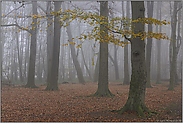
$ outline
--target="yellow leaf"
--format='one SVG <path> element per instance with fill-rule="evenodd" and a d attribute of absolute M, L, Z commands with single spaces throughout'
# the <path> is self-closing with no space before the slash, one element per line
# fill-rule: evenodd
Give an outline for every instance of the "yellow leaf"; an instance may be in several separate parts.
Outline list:
<path fill-rule="evenodd" d="M 73 42 L 73 45 L 75 45 L 75 42 Z"/>
<path fill-rule="evenodd" d="M 93 61 L 92 65 L 95 65 Z"/>
<path fill-rule="evenodd" d="M 72 42 L 69 42 L 70 45 Z"/>
<path fill-rule="evenodd" d="M 92 60 L 93 61 L 94 61 L 93 57 Z"/>

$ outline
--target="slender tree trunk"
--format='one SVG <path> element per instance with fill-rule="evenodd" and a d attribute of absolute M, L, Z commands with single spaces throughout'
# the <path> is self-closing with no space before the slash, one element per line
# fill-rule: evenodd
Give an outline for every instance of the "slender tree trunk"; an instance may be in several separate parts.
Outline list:
<path fill-rule="evenodd" d="M 98 87 L 97 92 L 93 95 L 91 96 L 105 97 L 109 97 L 114 96 L 110 91 L 108 87 L 108 46 L 107 39 L 103 38 L 108 34 L 108 30 L 105 27 L 105 23 L 103 26 L 101 23 L 100 28 L 101 37 L 100 50 L 100 55 L 99 66 L 99 70 Z M 108 1 L 100 1 L 100 15 L 104 17 L 106 18 L 102 20 L 101 21 L 108 23 Z"/>
<path fill-rule="evenodd" d="M 79 63 L 77 59 L 74 46 L 76 45 L 70 44 L 71 53 L 74 65 L 77 72 L 77 74 L 79 82 L 80 83 L 84 84 L 85 82 L 84 77 L 83 79 L 83 74 Z M 67 30 L 67 33 L 69 38 L 69 42 L 73 42 L 71 33 L 70 24 L 68 24 L 67 28 L 66 26 Z"/>
<path fill-rule="evenodd" d="M 72 44 L 73 42 L 72 35 L 71 32 L 70 23 L 68 23 L 68 25 L 66 27 L 69 40 L 69 42 L 72 42 L 70 45 L 71 53 L 71 54 L 75 68 L 77 72 L 77 76 L 79 81 L 79 83 L 84 84 L 85 84 L 85 82 L 81 68 L 79 63 L 77 57 L 74 46 L 76 46 Z M 64 9 L 65 11 L 65 8 Z"/>
<path fill-rule="evenodd" d="M 90 78 L 91 81 L 92 79 L 92 78 L 89 70 L 85 60 L 82 47 L 81 48 L 81 52 L 84 64 L 87 72 Z"/>
<path fill-rule="evenodd" d="M 115 75 L 115 79 L 118 80 L 119 80 L 119 73 L 118 66 L 117 53 L 117 47 L 114 43 L 114 61 Z"/>
<path fill-rule="evenodd" d="M 65 54 L 64 50 L 65 52 L 65 47 L 63 46 L 61 48 L 61 67 L 62 81 L 66 80 L 65 79 L 65 70 L 64 61 L 65 56 L 64 52 Z M 61 29 L 63 30 L 62 34 L 63 38 L 62 37 L 63 41 L 63 45 L 64 43 L 65 35 L 65 30 Z"/>
<path fill-rule="evenodd" d="M 175 74 L 176 68 L 175 70 L 176 55 L 176 50 L 175 52 L 176 48 L 176 43 L 175 45 L 176 41 L 176 31 L 177 17 L 177 6 L 178 2 L 176 1 L 174 1 L 174 8 L 173 13 L 172 20 L 171 24 L 172 22 L 172 29 L 171 36 L 173 41 L 172 42 L 172 50 L 174 50 L 170 53 L 172 53 L 172 57 L 170 67 L 170 82 L 168 90 L 174 90 L 175 78 Z"/>
<path fill-rule="evenodd" d="M 98 55 L 97 60 L 95 67 L 94 78 L 93 76 L 94 80 L 92 81 L 97 82 L 98 81 L 99 69 L 99 61 L 100 55 Z M 100 53 L 99 52 L 99 54 L 100 54 Z"/>
<path fill-rule="evenodd" d="M 175 84 L 178 85 L 179 85 L 178 79 L 177 66 L 177 60 L 178 54 L 180 50 L 181 42 L 182 42 L 181 39 L 181 35 L 180 37 L 181 32 L 180 31 L 181 23 L 180 19 L 181 21 L 181 12 L 179 9 L 178 16 L 178 21 L 177 19 L 178 23 L 178 27 L 177 25 L 178 30 L 177 33 L 177 37 L 175 51 L 176 52 L 175 55 L 176 55 L 175 58 Z M 181 3 L 182 4 L 179 0 L 178 5 L 178 9 L 182 7 Z"/>
<path fill-rule="evenodd" d="M 147 88 L 152 88 L 151 84 L 150 83 L 150 69 L 151 61 L 151 57 L 152 49 L 151 51 L 152 47 L 152 38 L 148 37 L 147 39 L 146 54 L 146 61 L 147 75 L 147 86 L 146 84 Z M 153 10 L 154 2 L 152 1 L 147 1 L 147 6 L 148 14 L 148 18 L 153 17 Z M 152 24 L 148 24 L 148 31 L 152 32 Z"/>
<path fill-rule="evenodd" d="M 125 45 L 124 50 L 124 80 L 123 84 L 125 85 L 129 85 L 130 83 L 129 70 L 129 66 L 128 62 L 129 64 L 128 55 L 128 49 L 129 45 L 127 45 L 129 44 Z M 127 21 L 128 23 L 130 16 L 130 10 L 129 12 L 130 8 L 129 10 L 130 3 L 130 1 L 127 1 L 126 10 L 127 10 L 129 11 L 126 11 L 126 15 L 128 16 L 126 16 L 128 20 Z M 125 40 L 127 44 L 127 42 L 129 41 Z M 129 27 L 126 28 L 129 29 Z"/>
<path fill-rule="evenodd" d="M 36 88 L 35 81 L 35 69 L 36 53 L 36 49 L 37 41 L 36 43 L 37 38 L 36 34 L 37 30 L 37 19 L 35 18 L 33 18 L 33 22 L 32 27 L 33 27 L 31 31 L 32 33 L 31 41 L 30 52 L 29 66 L 28 77 L 28 81 L 26 85 L 25 86 L 25 87 L 30 88 Z M 37 1 L 33 1 L 32 4 L 32 8 L 33 14 L 37 15 Z"/>
<path fill-rule="evenodd" d="M 60 40 L 61 24 L 59 20 L 59 15 L 58 15 L 55 13 L 54 20 L 54 39 L 53 43 L 52 56 L 50 69 L 48 69 L 49 77 L 47 78 L 49 78 L 46 89 L 44 90 L 48 91 L 52 91 L 59 90 L 58 87 L 58 74 L 59 62 L 60 46 Z M 61 1 L 55 1 L 54 4 L 55 8 L 55 12 L 61 11 L 60 10 L 61 4 Z M 52 72 L 49 72 L 50 71 Z"/>
<path fill-rule="evenodd" d="M 161 40 L 157 40 L 156 43 L 157 41 L 157 77 L 156 84 L 160 84 L 161 74 L 161 65 L 160 67 L 161 59 Z M 161 6 L 162 2 L 157 2 L 158 6 L 157 4 L 157 18 L 158 20 L 158 15 L 160 15 L 160 21 L 161 19 Z M 158 33 L 158 25 L 156 25 L 156 33 Z M 162 30 L 162 27 L 160 24 L 160 34 Z"/>

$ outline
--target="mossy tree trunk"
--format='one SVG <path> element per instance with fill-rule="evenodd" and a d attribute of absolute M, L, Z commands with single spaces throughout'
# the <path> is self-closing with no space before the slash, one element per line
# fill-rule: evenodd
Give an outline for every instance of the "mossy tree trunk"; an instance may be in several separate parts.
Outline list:
<path fill-rule="evenodd" d="M 55 14 L 54 19 L 54 37 L 52 53 L 51 66 L 49 68 L 48 72 L 48 76 L 47 78 L 49 79 L 45 91 L 52 91 L 59 90 L 58 87 L 58 74 L 59 62 L 60 46 L 60 39 L 61 25 L 59 17 L 57 14 Z M 54 4 L 55 8 L 55 12 L 60 11 L 61 3 L 61 1 L 55 1 Z M 52 72 L 49 72 L 50 71 Z"/>
<path fill-rule="evenodd" d="M 91 96 L 105 97 L 109 97 L 114 96 L 110 91 L 108 87 L 108 44 L 107 42 L 108 40 L 104 38 L 108 33 L 108 31 L 105 26 L 105 24 L 101 24 L 100 27 L 101 42 L 100 45 L 100 53 L 99 58 L 100 56 L 99 65 L 99 73 L 98 84 L 98 88 L 97 92 L 93 95 Z M 108 24 L 108 1 L 101 1 L 100 4 L 100 15 L 106 18 L 105 19 L 100 21 L 107 22 Z"/>
<path fill-rule="evenodd" d="M 149 109 L 146 107 L 145 102 L 145 94 L 147 78 L 146 66 L 145 59 L 145 44 L 144 40 L 141 40 L 141 37 L 136 37 L 131 40 L 131 54 L 132 72 L 130 86 L 129 95 L 128 99 L 125 105 L 122 109 L 116 111 L 120 113 L 120 114 L 125 112 L 128 111 L 135 111 L 141 116 L 145 116 L 144 113 L 145 111 L 149 112 Z M 144 12 L 145 10 L 143 1 L 133 1 L 131 2 L 132 10 L 132 20 L 134 20 L 140 18 L 144 18 Z M 132 29 L 135 34 L 140 32 L 144 32 L 144 25 L 141 23 L 134 23 Z"/>
<path fill-rule="evenodd" d="M 28 80 L 26 85 L 24 86 L 27 88 L 36 88 L 35 81 L 35 69 L 36 53 L 36 49 L 37 41 L 36 43 L 37 37 L 36 38 L 37 26 L 37 19 L 35 18 L 33 18 L 33 23 L 32 27 L 33 27 L 31 31 L 32 34 L 31 39 L 30 54 L 29 65 L 28 76 Z M 32 8 L 33 14 L 37 15 L 37 1 L 33 1 L 32 4 Z"/>

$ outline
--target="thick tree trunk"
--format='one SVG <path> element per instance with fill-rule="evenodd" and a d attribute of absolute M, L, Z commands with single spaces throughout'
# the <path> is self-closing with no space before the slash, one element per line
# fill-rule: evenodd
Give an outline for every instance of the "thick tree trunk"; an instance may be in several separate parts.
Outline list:
<path fill-rule="evenodd" d="M 108 87 L 108 46 L 107 39 L 104 38 L 108 32 L 108 31 L 105 27 L 105 25 L 100 25 L 101 40 L 100 47 L 100 53 L 99 57 L 100 55 L 99 66 L 99 70 L 98 87 L 97 92 L 93 95 L 91 96 L 105 97 L 109 97 L 114 96 L 110 91 Z M 105 17 L 107 18 L 101 21 L 106 22 L 108 23 L 108 1 L 101 1 L 100 4 L 100 15 L 104 17 Z"/>
<path fill-rule="evenodd" d="M 59 90 L 58 87 L 58 74 L 59 62 L 60 46 L 60 39 L 61 25 L 59 17 L 57 14 L 55 14 L 54 19 L 54 37 L 52 53 L 51 66 L 49 70 L 47 71 L 52 71 L 47 73 L 49 73 L 48 77 L 49 79 L 47 84 L 47 88 L 44 90 L 48 91 L 52 91 Z M 55 8 L 55 12 L 56 12 L 60 11 L 61 3 L 61 1 L 55 1 L 54 4 Z"/>
<path fill-rule="evenodd" d="M 145 102 L 145 94 L 147 78 L 146 66 L 145 59 L 145 44 L 144 40 L 141 40 L 141 37 L 136 37 L 138 38 L 133 38 L 131 41 L 131 54 L 132 72 L 130 85 L 129 96 L 125 106 L 121 109 L 116 112 L 122 113 L 129 110 L 132 111 L 136 111 L 140 116 L 144 116 L 144 112 L 148 111 L 149 113 L 149 109 L 146 107 Z M 144 12 L 145 10 L 143 1 L 133 1 L 131 2 L 132 8 L 132 20 L 134 20 L 140 18 L 144 18 Z M 134 23 L 133 29 L 134 33 L 144 32 L 144 25 L 141 23 Z"/>
<path fill-rule="evenodd" d="M 150 83 L 150 72 L 151 58 L 151 53 L 152 49 L 151 51 L 152 47 L 152 38 L 148 37 L 147 39 L 146 54 L 146 61 L 147 75 L 147 86 L 146 84 L 147 88 L 152 88 L 151 84 Z M 153 8 L 154 2 L 152 1 L 147 1 L 147 6 L 148 14 L 148 18 L 153 17 Z M 148 31 L 152 32 L 152 24 L 148 24 Z"/>
<path fill-rule="evenodd" d="M 29 66 L 28 77 L 28 81 L 26 85 L 25 86 L 25 87 L 30 88 L 36 88 L 35 81 L 35 69 L 36 53 L 37 38 L 36 34 L 37 30 L 37 19 L 35 18 L 33 18 L 33 23 L 32 27 L 33 27 L 31 31 L 32 33 L 31 41 L 30 52 Z M 33 14 L 37 15 L 37 1 L 33 1 L 35 2 L 32 2 L 32 8 Z"/>

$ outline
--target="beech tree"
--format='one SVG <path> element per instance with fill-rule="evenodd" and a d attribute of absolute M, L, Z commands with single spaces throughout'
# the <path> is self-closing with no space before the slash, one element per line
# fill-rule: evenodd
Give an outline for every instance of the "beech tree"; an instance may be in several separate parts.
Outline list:
<path fill-rule="evenodd" d="M 128 99 L 124 107 L 119 110 L 114 110 L 114 112 L 117 112 L 121 114 L 127 111 L 135 111 L 141 116 L 145 116 L 144 112 L 153 112 L 146 107 L 145 102 L 145 94 L 147 79 L 147 75 L 145 59 L 145 45 L 144 38 L 143 38 L 139 36 L 136 37 L 128 40 L 131 41 L 131 54 L 132 72 L 130 86 L 129 94 Z M 145 10 L 143 1 L 133 1 L 131 2 L 132 10 L 132 21 L 138 19 L 138 18 L 142 18 L 146 17 L 144 15 Z M 138 23 L 133 23 L 132 30 L 134 34 L 141 33 L 145 32 L 144 31 L 144 24 L 142 23 L 136 22 Z"/>
<path fill-rule="evenodd" d="M 37 38 L 36 34 L 37 36 L 36 32 L 37 34 L 37 18 L 33 18 L 33 23 L 31 31 L 32 36 L 31 39 L 30 52 L 29 65 L 28 76 L 28 80 L 26 85 L 25 86 L 25 87 L 30 88 L 36 88 L 37 86 L 35 84 L 35 68 L 36 54 L 36 50 Z M 33 15 L 37 15 L 37 1 L 33 1 L 32 3 L 32 7 Z"/>
<path fill-rule="evenodd" d="M 108 87 L 108 43 L 107 39 L 103 38 L 108 34 L 108 31 L 105 24 L 101 24 L 100 27 L 101 36 L 100 39 L 103 40 L 101 44 L 100 42 L 100 53 L 99 58 L 100 56 L 99 63 L 99 74 L 98 83 L 98 87 L 97 91 L 93 96 L 105 97 L 109 97 L 114 96 L 110 91 Z M 108 23 L 108 1 L 101 1 L 100 4 L 100 15 L 105 17 L 106 18 L 100 21 L 103 21 L 103 23 Z"/>
<path fill-rule="evenodd" d="M 50 66 L 48 71 L 50 71 L 48 75 L 50 77 L 46 77 L 48 78 L 48 81 L 47 86 L 45 90 L 47 91 L 51 91 L 58 90 L 58 74 L 59 62 L 60 46 L 60 39 L 61 25 L 59 19 L 59 14 L 55 13 L 54 20 L 54 38 L 52 52 L 51 66 Z M 59 1 L 55 1 L 54 4 L 56 13 L 57 12 L 59 11 L 61 6 L 61 2 Z"/>

